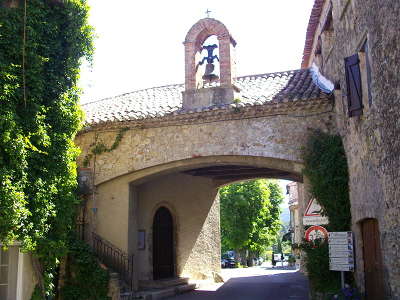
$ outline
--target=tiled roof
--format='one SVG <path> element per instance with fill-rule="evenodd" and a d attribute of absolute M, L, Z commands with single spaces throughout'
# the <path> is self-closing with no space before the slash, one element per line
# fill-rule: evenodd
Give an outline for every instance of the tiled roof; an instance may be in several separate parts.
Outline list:
<path fill-rule="evenodd" d="M 184 89 L 184 84 L 177 84 L 140 90 L 129 93 L 92 102 L 83 105 L 83 108 L 86 113 L 86 125 L 94 125 L 104 123 L 146 119 L 170 115 L 191 113 L 182 109 L 182 92 Z M 240 102 L 236 104 L 227 104 L 218 106 L 196 109 L 196 112 L 231 108 L 236 105 L 241 107 L 245 106 L 266 105 L 271 103 L 328 98 L 328 94 L 323 92 L 314 82 L 312 78 L 310 69 L 302 69 L 296 70 L 239 77 L 234 80 L 234 85 L 240 89 Z"/>
<path fill-rule="evenodd" d="M 305 69 L 308 65 L 313 45 L 314 37 L 316 30 L 318 26 L 320 17 L 322 12 L 323 5 L 325 0 L 315 0 L 310 16 L 306 34 L 305 46 L 304 46 L 302 62 L 301 67 Z"/>

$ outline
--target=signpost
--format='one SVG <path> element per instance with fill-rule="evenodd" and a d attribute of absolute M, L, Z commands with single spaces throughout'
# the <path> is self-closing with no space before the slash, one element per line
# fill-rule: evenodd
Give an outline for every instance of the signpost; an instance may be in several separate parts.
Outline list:
<path fill-rule="evenodd" d="M 354 271 L 354 257 L 353 232 L 330 232 L 328 240 L 329 244 L 329 249 L 330 271 L 340 271 L 341 273 L 342 288 L 344 288 L 344 271 Z"/>
<path fill-rule="evenodd" d="M 315 198 L 312 198 L 309 202 L 305 210 L 305 212 L 303 218 L 303 225 L 307 226 L 308 225 L 321 225 L 328 224 L 329 222 L 328 218 L 325 216 L 321 216 L 322 208 L 316 200 Z"/>
<path fill-rule="evenodd" d="M 324 227 L 320 226 L 312 226 L 308 228 L 305 233 L 305 239 L 310 242 L 315 240 L 317 239 L 321 239 L 326 240 L 328 237 L 328 233 L 326 229 Z"/>

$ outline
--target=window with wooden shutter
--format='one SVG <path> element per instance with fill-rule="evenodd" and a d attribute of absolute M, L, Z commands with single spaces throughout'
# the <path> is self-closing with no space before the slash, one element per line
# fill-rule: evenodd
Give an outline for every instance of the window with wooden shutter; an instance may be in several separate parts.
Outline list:
<path fill-rule="evenodd" d="M 345 58 L 345 63 L 346 83 L 347 87 L 348 109 L 349 117 L 361 115 L 363 107 L 362 100 L 362 93 L 361 80 L 360 67 L 359 65 L 360 61 L 357 53 L 352 56 Z"/>

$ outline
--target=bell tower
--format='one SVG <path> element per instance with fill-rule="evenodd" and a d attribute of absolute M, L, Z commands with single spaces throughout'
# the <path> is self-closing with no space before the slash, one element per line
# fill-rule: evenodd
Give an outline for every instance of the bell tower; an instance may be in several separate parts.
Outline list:
<path fill-rule="evenodd" d="M 193 25 L 187 34 L 184 42 L 185 52 L 185 90 L 183 93 L 183 109 L 191 109 L 232 103 L 234 99 L 234 93 L 239 91 L 234 87 L 233 82 L 235 67 L 234 53 L 236 42 L 229 33 L 225 25 L 219 21 L 215 19 L 207 17 L 198 21 L 197 23 Z M 216 36 L 219 45 L 214 44 L 206 46 L 205 42 L 211 36 Z M 216 64 L 219 64 L 219 75 L 214 73 Z"/>

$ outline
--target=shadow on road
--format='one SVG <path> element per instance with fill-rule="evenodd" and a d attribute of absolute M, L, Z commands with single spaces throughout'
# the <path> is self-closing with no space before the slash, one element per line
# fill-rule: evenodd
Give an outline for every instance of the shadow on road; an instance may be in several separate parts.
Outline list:
<path fill-rule="evenodd" d="M 308 282 L 304 275 L 298 272 L 288 271 L 285 272 L 273 273 L 265 275 L 259 275 L 244 277 L 235 277 L 228 280 L 220 287 L 216 290 L 210 290 L 204 289 L 200 290 L 196 290 L 192 292 L 174 297 L 168 299 L 187 300 L 196 300 L 200 299 L 215 300 L 259 300 L 269 299 L 274 300 L 285 300 L 289 299 L 300 300 L 308 300 Z"/>
<path fill-rule="evenodd" d="M 293 271 L 297 269 L 295 266 L 278 266 L 278 265 L 274 267 L 272 266 L 265 266 L 267 267 L 261 266 L 260 268 L 267 270 L 293 270 Z"/>

